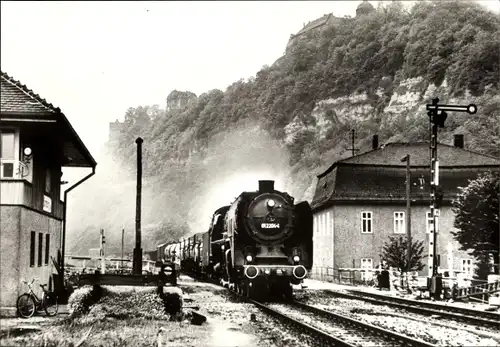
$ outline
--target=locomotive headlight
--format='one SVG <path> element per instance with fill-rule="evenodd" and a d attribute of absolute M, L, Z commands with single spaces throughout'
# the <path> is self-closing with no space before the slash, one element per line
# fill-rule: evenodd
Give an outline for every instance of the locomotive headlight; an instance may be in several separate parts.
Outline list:
<path fill-rule="evenodd" d="M 247 255 L 246 258 L 247 262 L 252 262 L 253 258 L 251 255 Z"/>
<path fill-rule="evenodd" d="M 270 199 L 267 201 L 267 205 L 271 208 L 273 208 L 275 205 L 276 204 L 274 200 Z"/>
<path fill-rule="evenodd" d="M 296 254 L 293 258 L 294 263 L 295 262 L 299 262 L 300 261 L 300 257 L 297 255 Z"/>

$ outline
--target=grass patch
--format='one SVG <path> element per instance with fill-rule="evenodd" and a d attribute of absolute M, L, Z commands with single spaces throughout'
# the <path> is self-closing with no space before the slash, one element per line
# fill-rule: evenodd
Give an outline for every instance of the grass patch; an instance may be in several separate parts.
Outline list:
<path fill-rule="evenodd" d="M 108 347 L 131 346 L 146 347 L 155 346 L 158 338 L 158 333 L 161 327 L 165 332 L 162 337 L 168 346 L 196 346 L 203 347 L 209 345 L 209 326 L 198 326 L 177 322 L 172 322 L 161 320 L 137 318 L 126 321 L 109 318 L 107 320 L 92 324 L 75 321 L 73 323 L 55 326 L 42 333 L 0 339 L 0 346 L 21 346 L 74 347 L 87 333 L 91 325 L 92 329 L 83 346 Z"/>
<path fill-rule="evenodd" d="M 58 321 L 54 321 L 52 325 L 44 328 L 42 332 L 31 332 L 18 337 L 8 333 L 0 338 L 0 346 L 52 346 L 73 347 L 92 329 L 85 342 L 85 346 L 151 346 L 156 344 L 159 330 L 162 326 L 168 332 L 165 337 L 169 346 L 183 345 L 187 342 L 202 338 L 207 334 L 206 328 L 202 326 L 194 326 L 181 322 L 169 322 L 173 319 L 178 320 L 184 320 L 187 316 L 178 313 L 182 308 L 182 291 L 178 288 L 165 287 L 162 296 L 157 292 L 157 288 L 149 287 L 97 287 L 87 286 L 78 289 L 73 293 L 68 302 L 70 314 L 68 318 Z M 205 346 L 206 342 L 198 345 Z"/>

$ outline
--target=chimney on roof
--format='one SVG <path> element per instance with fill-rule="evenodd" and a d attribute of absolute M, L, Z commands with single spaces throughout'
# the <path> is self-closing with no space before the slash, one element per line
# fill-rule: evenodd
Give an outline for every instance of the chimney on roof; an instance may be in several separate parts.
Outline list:
<path fill-rule="evenodd" d="M 464 135 L 462 134 L 455 134 L 454 137 L 454 146 L 458 148 L 464 148 Z"/>
<path fill-rule="evenodd" d="M 372 149 L 374 150 L 378 148 L 378 135 L 373 135 L 372 142 Z"/>

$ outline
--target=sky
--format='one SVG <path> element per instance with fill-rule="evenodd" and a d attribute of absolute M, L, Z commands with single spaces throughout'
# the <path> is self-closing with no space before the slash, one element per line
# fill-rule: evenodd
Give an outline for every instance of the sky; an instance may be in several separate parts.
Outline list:
<path fill-rule="evenodd" d="M 270 65 L 283 54 L 290 35 L 300 30 L 304 24 L 328 13 L 338 16 L 355 16 L 355 9 L 362 1 L 329 1 L 231 2 L 227 1 L 211 2 L 109 2 L 1 1 L 1 69 L 62 110 L 95 158 L 108 136 L 109 122 L 122 119 L 128 107 L 157 104 L 164 108 L 167 95 L 173 90 L 189 90 L 199 95 L 214 88 L 224 90 L 235 81 L 253 76 L 266 64 Z M 500 0 L 479 1 L 491 10 L 499 14 Z M 370 1 L 376 7 L 378 2 Z"/>

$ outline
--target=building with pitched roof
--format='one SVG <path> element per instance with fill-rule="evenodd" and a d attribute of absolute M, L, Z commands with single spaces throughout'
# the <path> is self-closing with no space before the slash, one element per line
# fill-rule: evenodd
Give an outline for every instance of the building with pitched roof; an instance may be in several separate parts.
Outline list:
<path fill-rule="evenodd" d="M 289 41 L 287 44 L 287 49 L 298 40 L 297 39 L 309 33 L 313 33 L 318 32 L 323 29 L 334 23 L 338 23 L 346 19 L 337 17 L 330 13 L 323 16 L 319 18 L 305 24 L 301 30 L 295 34 L 291 34 Z"/>
<path fill-rule="evenodd" d="M 324 15 L 321 17 L 309 22 L 306 24 L 304 23 L 303 27 L 300 31 L 295 34 L 291 34 L 289 41 L 287 44 L 287 49 L 299 39 L 309 33 L 317 33 L 323 29 L 335 23 L 340 24 L 344 22 L 352 19 L 353 18 L 345 17 L 343 18 L 335 16 L 331 13 Z M 356 17 L 364 16 L 376 10 L 367 0 L 366 0 L 365 0 L 356 8 Z"/>
<path fill-rule="evenodd" d="M 411 224 L 412 238 L 424 241 L 424 257 L 428 257 L 428 248 L 430 233 L 433 227 L 430 212 L 430 156 L 428 143 L 390 143 L 378 148 L 378 140 L 374 136 L 373 147 L 371 151 L 336 162 L 319 175 L 312 205 L 314 216 L 314 255 L 312 277 L 324 280 L 330 279 L 337 268 L 373 268 L 379 263 L 383 245 L 390 236 L 406 235 L 405 217 L 406 211 L 406 164 L 400 160 L 409 153 L 411 166 Z M 477 178 L 478 174 L 491 170 L 500 171 L 500 159 L 463 149 L 463 135 L 455 135 L 454 146 L 439 144 L 438 155 L 440 164 L 439 173 L 439 185 L 443 193 L 443 202 L 441 207 L 437 235 L 437 256 L 441 271 L 452 269 L 472 275 L 474 260 L 467 252 L 459 251 L 459 245 L 453 238 L 450 231 L 454 230 L 454 214 L 451 208 L 452 201 L 458 192 L 458 187 L 468 186 L 468 180 Z M 420 275 L 426 275 L 429 268 L 425 266 Z M 427 258 L 422 262 L 427 265 Z"/>
<path fill-rule="evenodd" d="M 92 173 L 64 191 L 64 198 L 66 202 L 67 193 L 95 173 L 96 162 L 60 109 L 52 105 L 28 88 L 5 73 L 1 72 L 0 173 L 0 204 L 1 208 L 0 231 L 0 307 L 3 313 L 11 313 L 16 304 L 17 296 L 26 290 L 21 280 L 39 279 L 40 284 L 48 284 L 49 289 L 55 290 L 57 283 L 52 258 L 63 263 L 66 212 L 65 203 L 60 199 L 61 189 L 62 167 L 92 168 Z M 37 283 L 34 289 L 41 295 L 41 290 Z"/>

